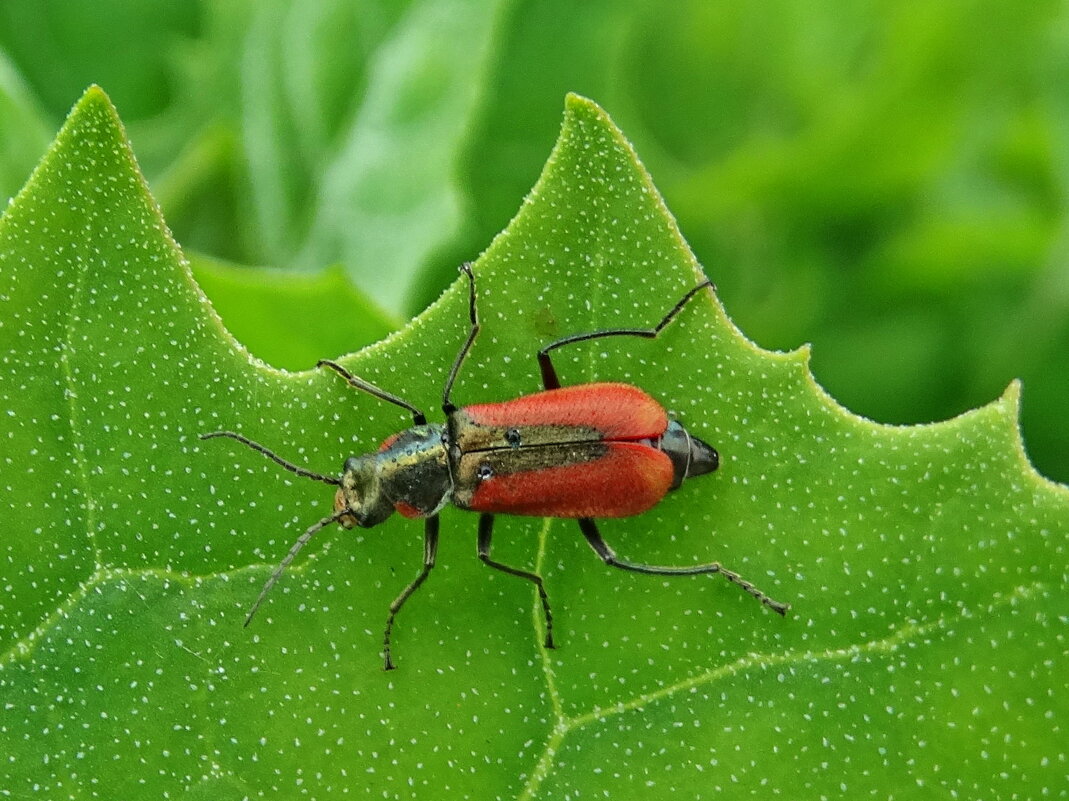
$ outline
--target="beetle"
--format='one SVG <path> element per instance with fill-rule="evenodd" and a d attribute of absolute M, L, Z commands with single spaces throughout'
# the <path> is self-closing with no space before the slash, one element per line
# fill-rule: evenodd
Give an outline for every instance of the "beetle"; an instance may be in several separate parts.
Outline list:
<path fill-rule="evenodd" d="M 469 330 L 447 376 L 441 398 L 445 424 L 428 424 L 426 414 L 410 403 L 354 375 L 334 361 L 322 360 L 316 365 L 334 371 L 353 388 L 404 409 L 412 415 L 413 425 L 386 439 L 376 452 L 347 458 L 340 477 L 320 474 L 290 463 L 263 446 L 233 431 L 203 433 L 200 439 L 231 438 L 265 455 L 290 472 L 337 487 L 333 513 L 306 529 L 265 583 L 244 622 L 247 626 L 283 572 L 313 535 L 334 522 L 347 529 L 378 526 L 394 513 L 424 521 L 424 556 L 421 570 L 389 607 L 383 642 L 384 670 L 394 670 L 390 640 L 397 613 L 427 578 L 435 564 L 439 535 L 439 512 L 447 504 L 479 513 L 477 555 L 489 567 L 531 582 L 537 590 L 545 619 L 545 647 L 554 649 L 553 616 L 542 576 L 494 560 L 490 554 L 495 515 L 504 514 L 575 519 L 585 540 L 608 566 L 653 575 L 720 574 L 776 613 L 785 615 L 790 605 L 776 601 L 736 573 L 715 562 L 688 566 L 659 566 L 633 562 L 618 556 L 603 538 L 594 519 L 630 517 L 650 509 L 687 480 L 718 469 L 718 451 L 669 418 L 662 405 L 638 387 L 622 383 L 591 383 L 562 387 L 550 354 L 557 348 L 616 335 L 654 339 L 702 289 L 715 289 L 707 279 L 686 293 L 654 328 L 605 329 L 560 338 L 543 347 L 537 355 L 544 390 L 503 402 L 457 407 L 451 400 L 453 384 L 480 330 L 475 277 L 469 263 L 460 267 L 468 280 Z"/>

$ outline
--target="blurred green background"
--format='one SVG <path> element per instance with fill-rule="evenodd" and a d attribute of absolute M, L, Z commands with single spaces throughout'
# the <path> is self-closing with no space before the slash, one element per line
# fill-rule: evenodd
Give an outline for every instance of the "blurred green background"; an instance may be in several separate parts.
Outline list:
<path fill-rule="evenodd" d="M 578 91 L 603 105 L 633 142 L 735 321 L 756 343 L 779 350 L 813 342 L 813 370 L 829 392 L 850 409 L 883 422 L 910 423 L 942 419 L 996 398 L 1012 378 L 1023 378 L 1025 442 L 1041 473 L 1069 481 L 1069 231 L 1065 223 L 1069 135 L 1069 7 L 1060 2 L 844 0 L 748 3 L 725 0 L 540 2 L 269 0 L 225 3 L 127 0 L 5 0 L 0 6 L 0 198 L 17 192 L 68 110 L 89 83 L 100 83 L 119 108 L 139 159 L 172 229 L 227 324 L 257 355 L 281 367 L 300 368 L 375 340 L 424 307 L 455 277 L 456 263 L 476 256 L 508 221 L 535 180 L 556 137 L 566 91 Z"/>

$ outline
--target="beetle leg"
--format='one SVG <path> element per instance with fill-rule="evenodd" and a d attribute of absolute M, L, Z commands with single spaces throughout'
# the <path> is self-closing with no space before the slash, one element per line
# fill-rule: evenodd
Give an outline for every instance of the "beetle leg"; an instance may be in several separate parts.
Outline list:
<path fill-rule="evenodd" d="M 604 541 L 593 519 L 581 518 L 578 522 L 582 532 L 589 544 L 602 560 L 608 565 L 633 572 L 655 575 L 690 575 L 719 573 L 775 612 L 785 615 L 791 605 L 774 600 L 736 573 L 723 567 L 718 562 L 682 567 L 657 566 L 633 563 L 618 557 L 610 546 Z"/>
<path fill-rule="evenodd" d="M 395 617 L 408 598 L 419 588 L 426 579 L 435 563 L 438 545 L 439 523 L 438 515 L 434 515 L 425 519 L 423 568 L 417 576 L 390 605 L 384 636 L 384 669 L 388 671 L 395 668 L 391 658 L 391 633 Z"/>
<path fill-rule="evenodd" d="M 347 381 L 350 386 L 380 399 L 401 407 L 407 410 L 412 414 L 415 426 L 426 424 L 427 420 L 423 412 L 406 401 L 352 374 L 342 366 L 330 360 L 324 359 L 317 362 L 316 367 L 326 367 L 334 371 Z"/>
<path fill-rule="evenodd" d="M 478 535 L 478 556 L 484 564 L 508 574 L 523 578 L 535 584 L 543 607 L 546 628 L 545 647 L 550 648 L 555 648 L 552 630 L 552 616 L 548 596 L 545 590 L 543 578 L 535 573 L 522 570 L 505 565 L 490 558 L 492 533 L 494 519 L 494 515 L 485 513 L 480 515 Z"/>
<path fill-rule="evenodd" d="M 463 263 L 460 269 L 467 277 L 469 281 L 469 311 L 470 327 L 468 336 L 457 355 L 452 366 L 443 390 L 442 405 L 443 412 L 448 415 L 455 411 L 456 407 L 452 402 L 450 397 L 452 388 L 460 369 L 470 350 L 480 329 L 477 312 L 477 305 L 475 279 L 470 263 Z"/>
<path fill-rule="evenodd" d="M 687 292 L 653 329 L 607 329 L 569 336 L 556 340 L 543 347 L 537 354 L 544 389 L 560 389 L 561 383 L 548 353 L 562 346 L 595 339 L 616 336 L 632 336 L 650 339 L 656 338 L 661 331 L 676 317 L 691 298 L 706 287 L 715 288 L 712 282 L 707 279 Z"/>

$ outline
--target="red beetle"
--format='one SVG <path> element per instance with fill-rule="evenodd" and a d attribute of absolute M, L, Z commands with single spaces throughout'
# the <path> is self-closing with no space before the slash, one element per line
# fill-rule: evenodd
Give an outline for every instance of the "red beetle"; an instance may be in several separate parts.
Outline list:
<path fill-rule="evenodd" d="M 542 576 L 492 560 L 491 543 L 494 515 L 506 514 L 576 519 L 587 542 L 609 566 L 652 575 L 687 575 L 719 573 L 777 613 L 785 614 L 790 605 L 775 601 L 734 572 L 715 562 L 684 567 L 657 566 L 631 562 L 616 555 L 600 534 L 594 518 L 629 517 L 648 510 L 687 479 L 717 470 L 719 459 L 716 450 L 669 419 L 663 407 L 640 388 L 621 383 L 591 383 L 562 388 L 549 354 L 560 346 L 611 336 L 655 337 L 701 289 L 713 287 L 708 280 L 691 289 L 653 329 L 608 329 L 557 339 L 537 353 L 545 391 L 502 402 L 457 408 L 449 399 L 456 377 L 479 331 L 474 277 L 469 264 L 462 267 L 469 280 L 469 333 L 452 366 L 443 391 L 444 424 L 428 424 L 424 413 L 409 403 L 350 374 L 344 367 L 325 359 L 316 365 L 336 371 L 353 387 L 410 411 L 415 425 L 388 438 L 376 452 L 347 459 L 340 478 L 319 474 L 292 464 L 238 433 L 221 431 L 203 434 L 200 438 L 230 437 L 260 452 L 293 473 L 337 486 L 333 514 L 319 521 L 300 536 L 264 586 L 244 621 L 247 625 L 280 575 L 314 534 L 335 521 L 345 528 L 376 526 L 395 512 L 425 521 L 423 569 L 390 606 L 384 634 L 385 670 L 392 670 L 391 633 L 396 613 L 427 578 L 436 561 L 440 511 L 447 503 L 479 513 L 478 558 L 491 567 L 532 582 L 538 590 L 545 616 L 546 647 L 554 648 L 552 615 Z"/>

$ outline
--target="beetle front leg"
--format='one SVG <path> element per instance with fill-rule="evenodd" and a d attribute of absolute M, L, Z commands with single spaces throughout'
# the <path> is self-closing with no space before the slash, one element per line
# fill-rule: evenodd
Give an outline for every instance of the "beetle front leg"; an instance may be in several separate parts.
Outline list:
<path fill-rule="evenodd" d="M 424 556 L 422 570 L 417 576 L 390 605 L 384 636 L 384 670 L 395 670 L 391 657 L 391 633 L 395 617 L 408 598 L 419 588 L 426 579 L 435 563 L 438 545 L 439 523 L 438 515 L 434 515 L 425 519 L 424 546 Z"/>
<path fill-rule="evenodd" d="M 480 516 L 478 539 L 478 556 L 483 563 L 491 567 L 511 575 L 523 578 L 535 584 L 543 607 L 546 628 L 545 647 L 550 648 L 555 648 L 552 631 L 552 616 L 548 596 L 544 588 L 544 582 L 541 576 L 532 572 L 522 570 L 505 565 L 490 558 L 492 533 L 494 519 L 494 515 L 485 513 Z"/>
<path fill-rule="evenodd" d="M 791 608 L 789 604 L 776 601 L 736 573 L 725 568 L 716 562 L 685 567 L 658 566 L 635 563 L 619 558 L 610 546 L 604 541 L 593 519 L 583 518 L 578 520 L 581 531 L 592 548 L 605 563 L 611 566 L 634 572 L 653 575 L 691 575 L 719 573 L 772 610 L 783 616 Z"/>
<path fill-rule="evenodd" d="M 414 425 L 421 425 L 426 424 L 427 420 L 423 412 L 406 401 L 354 375 L 336 362 L 326 359 L 321 359 L 316 364 L 317 368 L 329 368 L 346 380 L 349 385 L 355 389 L 362 391 L 379 399 L 406 409 L 413 417 Z"/>

